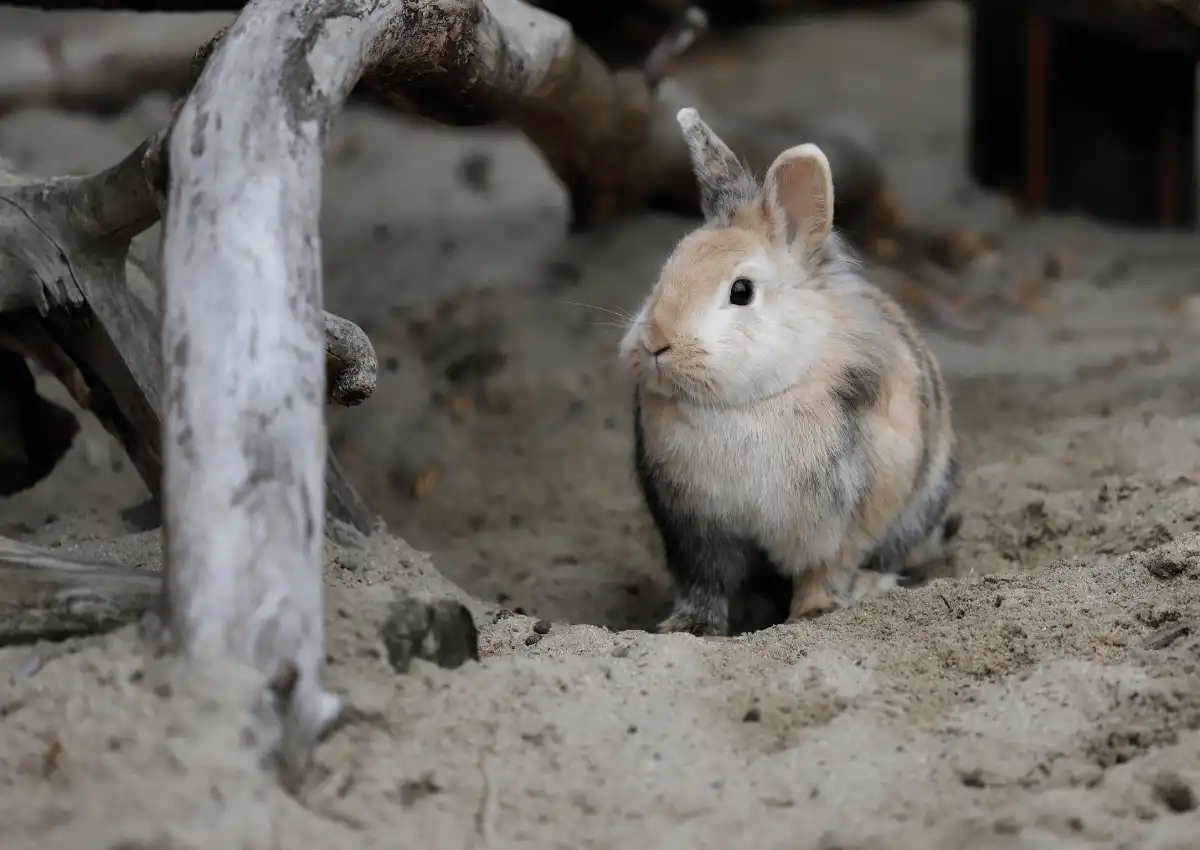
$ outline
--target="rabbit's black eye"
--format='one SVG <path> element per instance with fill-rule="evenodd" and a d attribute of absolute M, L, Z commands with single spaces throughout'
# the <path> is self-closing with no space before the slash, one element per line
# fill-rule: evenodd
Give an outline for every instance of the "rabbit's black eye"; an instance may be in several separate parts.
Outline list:
<path fill-rule="evenodd" d="M 745 306 L 749 304 L 753 297 L 754 290 L 753 283 L 749 280 L 745 278 L 738 278 L 733 283 L 730 290 L 729 299 L 730 303 L 737 306 Z"/>

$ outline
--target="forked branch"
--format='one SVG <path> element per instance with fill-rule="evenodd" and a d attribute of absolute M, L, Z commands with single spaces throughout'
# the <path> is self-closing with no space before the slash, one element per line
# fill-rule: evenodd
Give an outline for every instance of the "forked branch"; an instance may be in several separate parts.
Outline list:
<path fill-rule="evenodd" d="M 158 220 L 157 202 L 152 189 L 157 138 L 145 140 L 118 164 L 89 176 L 40 180 L 17 174 L 0 159 L 0 348 L 31 358 L 55 375 L 81 407 L 92 411 L 124 447 L 152 495 L 161 495 L 162 361 L 158 333 L 158 287 L 129 252 L 132 238 Z M 361 329 L 344 319 L 325 313 L 325 364 L 331 401 L 344 406 L 360 403 L 375 390 L 377 365 L 374 349 Z M 68 445 L 60 418 L 41 404 L 37 407 L 54 427 L 55 462 Z M 21 371 L 9 370 L 9 392 L 21 392 Z M 50 471 L 40 461 L 32 481 Z M 350 490 L 344 482 L 333 482 L 339 492 Z"/>
<path fill-rule="evenodd" d="M 520 130 L 535 144 L 569 195 L 572 230 L 585 230 L 621 214 L 652 206 L 692 213 L 698 210 L 697 193 L 684 147 L 675 128 L 673 116 L 681 107 L 695 104 L 695 98 L 663 82 L 669 62 L 692 45 L 707 24 L 702 11 L 690 8 L 659 42 L 640 69 L 614 71 L 574 35 L 568 22 L 521 0 L 430 0 L 420 3 L 392 3 L 394 16 L 387 35 L 372 47 L 363 70 L 363 82 L 396 107 L 453 126 L 475 126 L 505 121 Z M 770 162 L 767 152 L 751 141 L 746 146 L 753 161 Z M 201 64 L 224 37 L 223 32 L 196 54 Z"/>

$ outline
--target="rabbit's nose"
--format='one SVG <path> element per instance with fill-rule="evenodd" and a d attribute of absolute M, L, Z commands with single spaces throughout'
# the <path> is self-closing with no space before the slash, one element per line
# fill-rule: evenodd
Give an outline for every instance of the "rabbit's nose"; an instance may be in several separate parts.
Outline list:
<path fill-rule="evenodd" d="M 646 328 L 643 339 L 643 343 L 647 351 L 654 356 L 657 356 L 670 348 L 670 343 L 658 322 L 651 322 Z"/>

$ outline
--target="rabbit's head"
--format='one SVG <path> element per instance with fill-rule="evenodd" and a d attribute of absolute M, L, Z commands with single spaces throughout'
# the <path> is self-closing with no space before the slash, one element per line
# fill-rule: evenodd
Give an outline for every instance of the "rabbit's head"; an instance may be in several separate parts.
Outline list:
<path fill-rule="evenodd" d="M 819 362 L 840 321 L 825 290 L 848 270 L 839 238 L 832 232 L 833 186 L 829 162 L 818 146 L 803 143 L 778 155 L 761 184 L 693 109 L 682 109 L 678 116 L 700 189 L 705 225 L 683 238 L 664 265 L 659 280 L 620 343 L 621 356 L 640 385 L 647 391 L 682 397 L 699 404 L 721 406 L 749 404 L 795 385 Z"/>

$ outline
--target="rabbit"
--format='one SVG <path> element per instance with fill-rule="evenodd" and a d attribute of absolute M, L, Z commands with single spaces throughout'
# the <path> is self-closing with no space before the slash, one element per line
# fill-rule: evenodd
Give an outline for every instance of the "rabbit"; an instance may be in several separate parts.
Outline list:
<path fill-rule="evenodd" d="M 704 224 L 680 240 L 619 344 L 619 357 L 634 381 L 634 466 L 642 495 L 661 540 L 676 592 L 672 612 L 657 630 L 718 637 L 729 634 L 729 604 L 763 560 L 790 581 L 791 597 L 784 600 L 789 622 L 825 614 L 895 587 L 909 553 L 927 541 L 952 538 L 962 517 L 946 515 L 960 476 L 950 403 L 938 363 L 898 304 L 861 276 L 859 265 L 832 227 L 834 192 L 829 161 L 818 146 L 805 143 L 781 152 L 760 182 L 691 107 L 677 114 L 699 187 Z"/>

